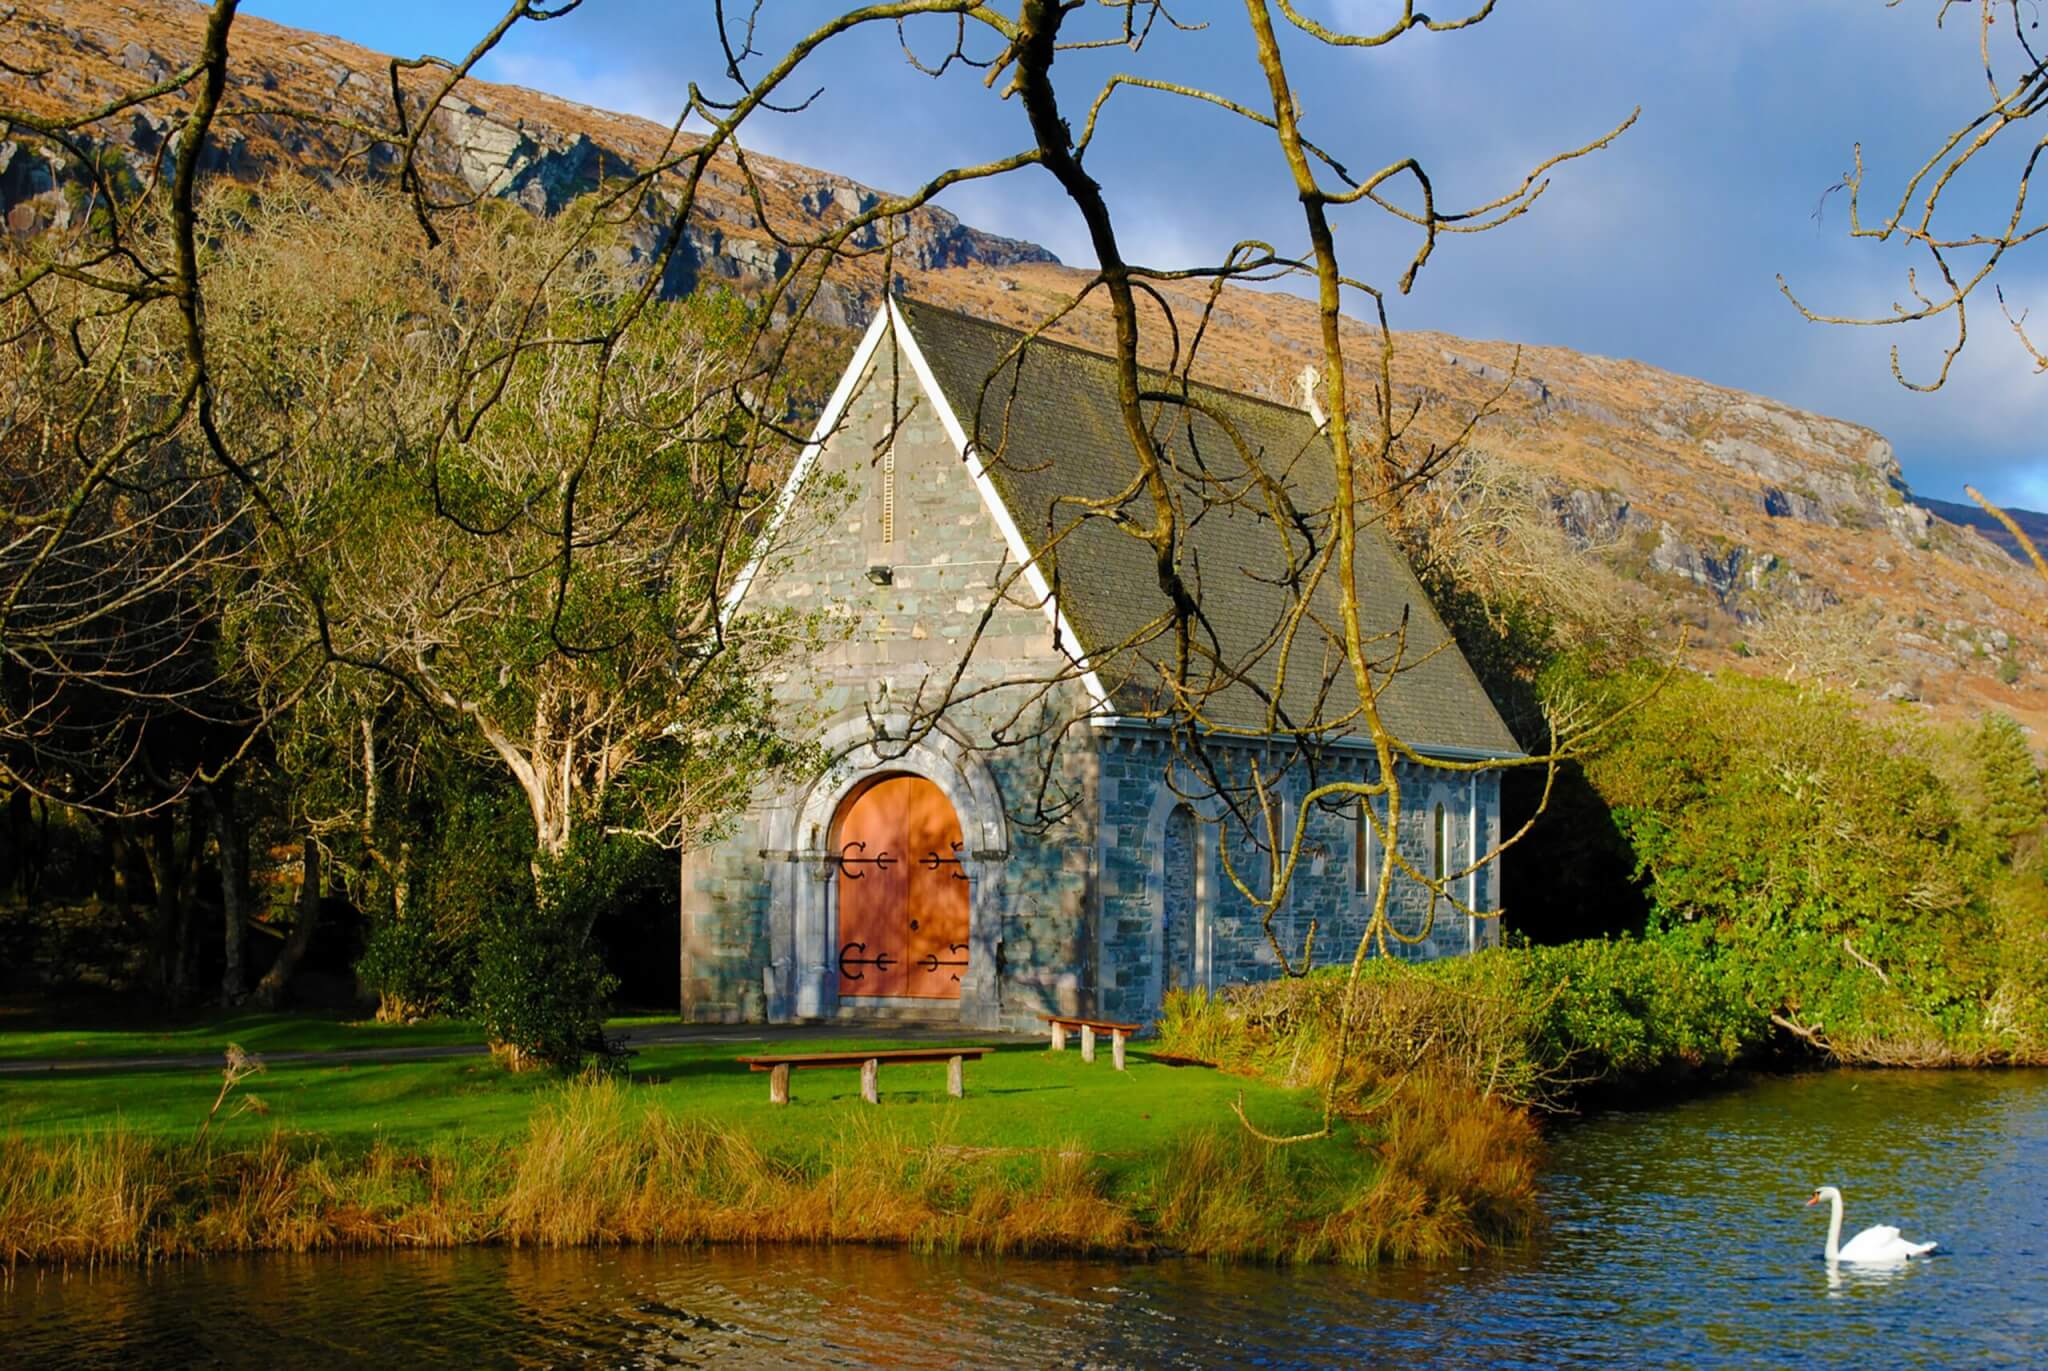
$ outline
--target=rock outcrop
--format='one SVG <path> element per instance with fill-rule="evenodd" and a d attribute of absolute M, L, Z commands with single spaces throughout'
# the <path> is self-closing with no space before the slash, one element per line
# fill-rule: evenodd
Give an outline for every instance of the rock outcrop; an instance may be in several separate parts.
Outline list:
<path fill-rule="evenodd" d="M 244 15 L 236 21 L 230 83 L 204 165 L 208 172 L 251 183 L 292 171 L 326 183 L 341 175 L 389 176 L 397 167 L 396 149 L 359 131 L 396 128 L 388 57 L 336 40 L 319 38 Z M 548 216 L 609 182 L 659 165 L 689 143 L 654 125 L 517 88 L 470 81 L 427 122 L 418 160 L 427 177 L 468 196 L 502 199 Z M 196 54 L 204 11 L 181 0 L 44 0 L 11 6 L 0 26 L 0 55 L 26 76 L 10 94 L 38 112 L 74 112 L 170 75 Z M 686 293 L 706 278 L 757 290 L 792 269 L 792 255 L 760 219 L 739 164 L 728 157 L 707 176 L 661 288 L 669 297 Z M 973 229 L 933 206 L 853 233 L 850 245 L 878 254 L 892 245 L 898 271 L 920 273 L 970 265 L 1057 264 L 1043 247 Z M 42 143 L 0 141 L 0 221 L 17 237 L 75 228 L 89 211 L 93 191 L 83 158 L 57 157 Z M 746 159 L 771 220 L 803 237 L 841 226 L 881 204 L 881 194 L 844 178 L 752 154 Z M 153 109 L 103 121 L 77 139 L 77 149 L 130 191 L 147 185 L 160 173 L 170 121 Z M 821 322 L 863 324 L 884 286 L 879 274 L 841 273 L 825 285 L 814 311 Z M 630 227 L 628 251 L 652 258 L 673 221 L 680 186 L 664 182 Z M 433 81 L 415 72 L 401 80 L 410 107 L 423 106 Z M 173 94 L 162 107 L 176 110 L 185 100 Z"/>

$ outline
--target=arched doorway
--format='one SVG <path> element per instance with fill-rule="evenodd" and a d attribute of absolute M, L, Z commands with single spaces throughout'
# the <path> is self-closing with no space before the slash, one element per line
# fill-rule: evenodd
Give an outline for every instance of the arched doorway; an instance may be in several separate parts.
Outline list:
<path fill-rule="evenodd" d="M 896 774 L 879 777 L 856 790 L 843 802 L 833 823 L 838 914 L 837 989 L 842 999 L 877 998 L 959 999 L 969 960 L 969 883 L 964 861 L 964 838 L 953 806 L 939 787 L 919 775 Z"/>

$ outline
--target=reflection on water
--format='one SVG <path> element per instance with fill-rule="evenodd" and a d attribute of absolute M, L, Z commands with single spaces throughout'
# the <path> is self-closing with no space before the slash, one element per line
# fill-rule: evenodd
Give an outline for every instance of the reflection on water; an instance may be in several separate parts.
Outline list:
<path fill-rule="evenodd" d="M 69 1277 L 23 1270 L 0 1300 L 0 1330 L 9 1364 L 101 1366 L 904 1366 L 1399 1365 L 1463 1367 L 1828 1365 L 1880 1360 L 1919 1365 L 2048 1365 L 2048 1208 L 2036 1179 L 2048 1168 L 2048 1073 L 1840 1073 L 1779 1080 L 1674 1107 L 1610 1115 L 1559 1132 L 1548 1183 L 1551 1230 L 1526 1249 L 1466 1267 L 1279 1271 L 1175 1261 L 1133 1265 L 1078 1261 L 934 1259 L 868 1249 L 449 1253 L 233 1260 Z M 1824 1263 L 1825 1213 L 1803 1206 L 1815 1185 L 1843 1187 L 1851 1230 L 1887 1222 L 1943 1244 L 1937 1259 L 1875 1271 Z"/>
<path fill-rule="evenodd" d="M 1831 1297 L 1840 1298 L 1868 1291 L 1878 1291 L 1906 1280 L 1920 1278 L 1929 1268 L 1932 1262 L 1925 1260 L 1908 1260 L 1878 1265 L 1861 1265 L 1853 1263 L 1829 1263 L 1827 1269 L 1827 1286 Z"/>

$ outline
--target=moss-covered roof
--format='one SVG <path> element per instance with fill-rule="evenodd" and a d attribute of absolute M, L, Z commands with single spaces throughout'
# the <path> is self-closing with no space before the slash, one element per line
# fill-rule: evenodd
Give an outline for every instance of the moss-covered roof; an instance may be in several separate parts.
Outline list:
<path fill-rule="evenodd" d="M 1075 498 L 1104 501 L 1132 487 L 1139 468 L 1119 409 L 1113 361 L 1105 356 L 1040 339 L 960 314 L 904 299 L 899 306 L 948 404 L 966 431 L 1032 552 L 1052 580 L 1060 606 L 1120 714 L 1136 716 L 1158 709 L 1162 665 L 1173 662 L 1174 647 L 1151 547 L 1105 518 L 1084 518 Z M 1288 583 L 1290 554 L 1300 571 L 1334 538 L 1334 482 L 1326 436 L 1301 411 L 1213 387 L 1189 386 L 1190 405 L 1158 399 L 1144 406 L 1153 437 L 1170 462 L 1183 523 L 1179 565 L 1208 625 L 1214 661 L 1200 662 L 1193 678 L 1218 682 L 1202 712 L 1220 726 L 1266 730 L 1276 693 L 1281 729 L 1311 727 L 1327 734 L 1364 733 L 1364 725 L 1329 727 L 1355 712 L 1357 696 L 1341 660 L 1336 576 L 1326 574 L 1290 647 L 1279 630 L 1298 594 Z M 1357 558 L 1361 624 L 1372 659 L 1391 662 L 1405 615 L 1405 665 L 1379 699 L 1383 715 L 1399 737 L 1420 749 L 1518 754 L 1515 742 L 1435 613 L 1409 565 L 1377 524 L 1361 521 Z M 1293 510 L 1276 520 L 1272 500 L 1248 477 L 1254 464 L 1284 493 Z M 1119 507 L 1131 520 L 1149 523 L 1152 501 L 1141 489 Z M 1149 392 L 1183 394 L 1177 380 L 1148 371 L 1140 383 Z"/>

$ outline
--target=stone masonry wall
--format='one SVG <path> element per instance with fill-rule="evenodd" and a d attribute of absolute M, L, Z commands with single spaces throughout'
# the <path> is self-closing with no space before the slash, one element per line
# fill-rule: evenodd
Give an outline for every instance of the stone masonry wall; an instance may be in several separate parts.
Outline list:
<path fill-rule="evenodd" d="M 817 615 L 827 626 L 825 645 L 773 682 L 789 727 L 812 737 L 853 720 L 865 737 L 865 718 L 910 715 L 940 698 L 969 644 L 973 650 L 944 725 L 987 769 L 1008 813 L 1008 848 L 977 866 L 976 918 L 991 918 L 1005 976 L 993 986 L 1001 1017 L 1020 1022 L 1043 1007 L 1086 1008 L 1090 983 L 1094 752 L 1083 728 L 1054 758 L 1054 799 L 1070 799 L 1066 816 L 1032 831 L 1044 749 L 1027 740 L 1039 725 L 1083 708 L 1078 685 L 1062 685 L 1021 719 L 1014 717 L 1039 691 L 1028 683 L 1072 670 L 1055 649 L 1047 614 L 1021 582 L 990 614 L 998 580 L 1016 566 L 984 501 L 907 365 L 896 367 L 886 338 L 836 433 L 824 447 L 780 552 L 758 575 L 745 606 Z M 801 803 L 802 795 L 763 793 L 733 838 L 689 859 L 685 864 L 683 998 L 686 1017 L 709 1020 L 756 1019 L 775 1010 L 763 978 L 775 914 L 769 866 L 796 859 L 791 852 L 765 852 L 774 817 Z M 830 834 L 799 833 L 798 851 L 817 852 Z M 869 568 L 888 567 L 892 583 L 876 585 Z M 886 493 L 893 463 L 893 509 Z"/>
<path fill-rule="evenodd" d="M 1108 1017 L 1144 1020 L 1157 1014 L 1168 935 L 1163 924 L 1169 893 L 1187 877 L 1169 869 L 1169 823 L 1179 800 L 1166 778 L 1172 752 L 1161 737 L 1131 728 L 1104 735 L 1102 762 L 1100 1007 Z M 1282 944 L 1298 962 L 1312 917 L 1317 923 L 1314 965 L 1348 959 L 1367 926 L 1378 862 L 1377 846 L 1366 854 L 1368 878 L 1359 883 L 1356 810 L 1317 808 L 1311 812 L 1288 901 L 1273 924 Z M 1261 927 L 1260 914 L 1222 870 L 1222 806 L 1198 798 L 1187 802 L 1199 817 L 1193 880 L 1197 927 L 1194 983 L 1215 988 L 1269 978 L 1281 973 L 1279 957 Z M 1497 775 L 1450 775 L 1404 767 L 1403 851 L 1423 870 L 1430 870 L 1436 805 L 1443 804 L 1447 820 L 1446 870 L 1457 871 L 1469 860 L 1476 816 L 1478 850 L 1488 850 L 1499 836 Z M 1388 901 L 1393 926 L 1421 941 L 1392 944 L 1393 955 L 1416 960 L 1460 953 L 1495 940 L 1497 923 L 1470 920 L 1442 905 L 1431 920 L 1428 890 L 1410 878 L 1398 876 Z M 1231 838 L 1232 862 L 1255 890 L 1267 879 L 1265 861 L 1242 833 Z M 1330 749 L 1325 779 L 1367 779 L 1373 765 L 1369 754 Z M 1497 869 L 1491 865 L 1456 885 L 1461 896 L 1472 891 L 1479 909 L 1498 908 Z M 1290 833 L 1307 777 L 1296 774 L 1279 788 L 1283 828 Z"/>
<path fill-rule="evenodd" d="M 1192 850 L 1174 852 L 1175 905 L 1194 916 L 1167 932 L 1167 832 L 1177 796 L 1166 780 L 1170 753 L 1159 734 L 1127 727 L 1070 729 L 1047 761 L 1044 724 L 1074 717 L 1086 703 L 1073 683 L 1043 693 L 1034 683 L 1071 670 L 1055 648 L 1045 611 L 1021 585 L 991 611 L 999 578 L 1013 566 L 998 527 L 908 366 L 895 367 L 886 339 L 837 432 L 822 451 L 782 550 L 756 577 L 745 607 L 817 616 L 827 641 L 773 681 L 788 727 L 806 736 L 867 743 L 871 720 L 904 720 L 937 701 L 972 643 L 945 725 L 957 809 L 979 794 L 996 813 L 961 813 L 971 849 L 988 833 L 1002 833 L 1000 849 L 975 852 L 974 965 L 964 982 L 960 1018 L 973 1026 L 1031 1027 L 1042 1009 L 1146 1020 L 1156 1013 L 1170 956 L 1184 956 L 1194 984 L 1216 987 L 1275 976 L 1281 969 L 1255 910 L 1222 872 L 1217 807 L 1195 804 Z M 828 957 L 830 804 L 845 776 L 758 797 L 730 839 L 684 862 L 682 1000 L 686 1018 L 733 1021 L 812 1014 L 796 981 Z M 1348 809 L 1313 812 L 1289 901 L 1274 927 L 1296 957 L 1312 917 L 1318 921 L 1316 964 L 1350 956 L 1363 929 L 1371 894 L 1356 884 L 1356 817 Z M 1449 815 L 1447 864 L 1464 865 L 1476 814 L 1482 847 L 1498 839 L 1498 779 L 1430 774 L 1407 777 L 1401 839 L 1413 861 L 1428 866 L 1436 804 Z M 1396 955 L 1426 957 L 1466 951 L 1471 934 L 1465 917 L 1442 911 L 1426 938 Z M 1428 913 L 1425 891 L 1403 879 L 1391 896 L 1397 928 L 1419 931 Z M 1231 852 L 1248 884 L 1265 882 L 1265 861 L 1237 834 Z M 1369 755 L 1332 749 L 1336 775 L 1365 776 Z M 1281 789 L 1285 820 L 1291 825 L 1302 786 L 1297 776 Z M 1480 907 L 1498 906 L 1492 869 L 1477 878 Z M 887 567 L 888 584 L 877 584 L 869 569 Z M 1040 808 L 1041 776 L 1055 777 Z M 888 770 L 870 751 L 862 766 Z M 830 1015 L 835 989 L 815 1012 Z"/>

